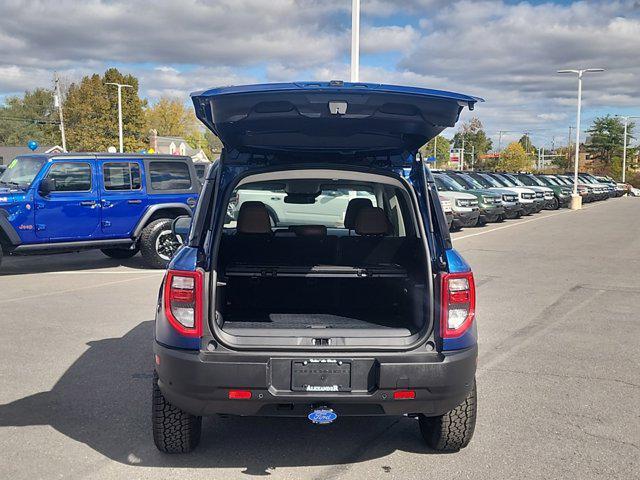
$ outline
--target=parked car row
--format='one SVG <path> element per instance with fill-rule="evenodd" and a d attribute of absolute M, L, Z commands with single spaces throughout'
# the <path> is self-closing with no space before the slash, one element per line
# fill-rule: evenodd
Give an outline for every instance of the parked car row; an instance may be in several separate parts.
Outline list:
<path fill-rule="evenodd" d="M 569 206 L 573 185 L 573 176 L 569 174 L 545 174 L 445 170 L 432 170 L 444 212 L 451 230 L 458 230 L 464 227 L 471 227 L 516 218 L 537 213 L 544 209 L 553 210 Z M 617 183 L 609 177 L 596 177 L 587 173 L 579 173 L 578 192 L 585 203 L 603 200 L 624 195 L 627 186 Z"/>

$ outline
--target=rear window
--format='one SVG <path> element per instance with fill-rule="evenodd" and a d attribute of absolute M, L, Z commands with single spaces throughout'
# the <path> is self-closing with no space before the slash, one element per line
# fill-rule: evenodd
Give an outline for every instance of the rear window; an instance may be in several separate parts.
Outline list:
<path fill-rule="evenodd" d="M 152 189 L 161 191 L 184 190 L 190 190 L 192 186 L 190 172 L 187 164 L 182 162 L 160 161 L 150 161 L 149 172 Z"/>
<path fill-rule="evenodd" d="M 140 165 L 136 163 L 122 162 L 112 162 L 110 163 L 105 163 L 103 167 L 103 174 L 105 190 L 112 191 L 120 191 L 139 190 L 141 187 Z"/>

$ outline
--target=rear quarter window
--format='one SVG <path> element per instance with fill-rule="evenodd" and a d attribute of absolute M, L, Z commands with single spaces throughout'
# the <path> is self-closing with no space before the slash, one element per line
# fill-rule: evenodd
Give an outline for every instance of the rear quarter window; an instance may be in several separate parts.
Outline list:
<path fill-rule="evenodd" d="M 187 191 L 192 188 L 192 183 L 190 171 L 188 165 L 183 162 L 159 161 L 151 161 L 149 164 L 149 176 L 152 189 L 158 191 L 171 191 L 182 190 Z"/>

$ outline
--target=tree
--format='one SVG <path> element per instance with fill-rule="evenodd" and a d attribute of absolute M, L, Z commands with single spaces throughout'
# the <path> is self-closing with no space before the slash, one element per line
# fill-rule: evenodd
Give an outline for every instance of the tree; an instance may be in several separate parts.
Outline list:
<path fill-rule="evenodd" d="M 530 170 L 532 165 L 530 160 L 527 156 L 524 147 L 518 142 L 513 142 L 508 145 L 506 149 L 501 153 L 499 161 L 497 163 L 497 169 L 507 171 L 521 171 Z"/>
<path fill-rule="evenodd" d="M 624 135 L 624 126 L 623 121 L 619 118 L 608 115 L 603 117 L 599 117 L 594 120 L 591 126 L 587 131 L 590 137 L 586 145 L 586 150 L 594 159 L 599 160 L 606 166 L 610 165 L 615 156 L 621 156 L 622 154 Z M 630 138 L 633 131 L 634 123 L 630 122 L 627 127 L 627 132 Z"/>
<path fill-rule="evenodd" d="M 492 147 L 492 140 L 488 138 L 481 122 L 476 116 L 467 122 L 462 123 L 458 131 L 453 137 L 452 144 L 457 148 L 462 148 L 464 139 L 465 157 L 465 164 L 469 164 L 470 156 L 473 150 L 476 160 L 480 155 L 484 155 L 490 151 Z"/>
<path fill-rule="evenodd" d="M 154 104 L 150 106 L 145 110 L 146 122 L 146 130 L 155 129 L 160 136 L 173 136 L 186 138 L 197 130 L 196 119 L 192 109 L 187 109 L 183 102 L 176 99 L 170 99 L 166 97 L 162 97 Z"/>
<path fill-rule="evenodd" d="M 114 86 L 106 85 L 107 81 L 132 85 L 133 88 L 122 88 L 123 140 L 125 151 L 135 151 L 145 147 L 145 120 L 143 108 L 146 104 L 138 95 L 138 81 L 133 75 L 123 75 L 117 69 L 113 68 L 107 70 L 102 78 L 97 74 L 85 77 L 77 84 L 73 83 L 69 87 L 64 105 L 65 121 L 69 149 L 77 151 L 104 151 L 110 146 L 118 146 L 118 119 L 117 90 Z"/>
<path fill-rule="evenodd" d="M 527 155 L 537 155 L 538 151 L 537 147 L 535 147 L 531 141 L 531 139 L 528 134 L 524 134 L 518 141 L 522 146 Z"/>
<path fill-rule="evenodd" d="M 0 144 L 16 146 L 25 145 L 31 140 L 35 140 L 41 145 L 53 145 L 62 143 L 58 123 L 58 116 L 54 106 L 52 90 L 40 88 L 32 91 L 26 91 L 23 97 L 16 96 L 7 98 L 4 106 L 0 107 Z"/>
<path fill-rule="evenodd" d="M 434 148 L 434 142 L 436 147 L 436 166 L 442 167 L 448 164 L 449 158 L 450 144 L 449 140 L 439 134 L 438 136 L 431 140 L 420 148 L 420 152 L 425 159 L 433 156 Z M 435 140 L 437 137 L 437 141 Z"/>

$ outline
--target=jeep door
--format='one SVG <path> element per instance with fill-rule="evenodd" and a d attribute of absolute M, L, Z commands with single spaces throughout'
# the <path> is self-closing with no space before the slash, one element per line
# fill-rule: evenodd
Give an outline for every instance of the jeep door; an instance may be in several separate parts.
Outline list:
<path fill-rule="evenodd" d="M 100 185 L 101 223 L 101 231 L 104 238 L 124 238 L 129 237 L 147 206 L 147 195 L 145 190 L 142 172 L 142 164 L 140 160 L 111 159 L 103 162 L 98 162 Z"/>
<path fill-rule="evenodd" d="M 36 234 L 38 238 L 53 241 L 78 241 L 95 239 L 100 230 L 100 213 L 99 196 L 96 178 L 95 162 L 87 159 L 65 159 L 51 161 L 43 178 L 51 180 L 52 191 L 43 196 L 39 190 L 35 192 L 35 214 Z"/>

